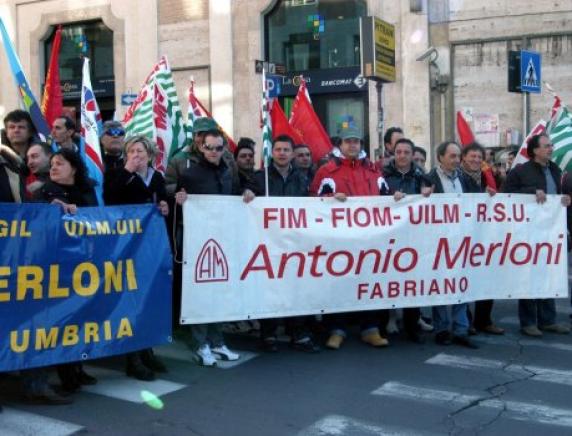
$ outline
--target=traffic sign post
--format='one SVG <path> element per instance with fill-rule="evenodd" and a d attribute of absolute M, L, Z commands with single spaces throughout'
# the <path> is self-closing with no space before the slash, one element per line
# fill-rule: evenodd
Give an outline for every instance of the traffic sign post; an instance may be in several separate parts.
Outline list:
<path fill-rule="evenodd" d="M 540 93 L 542 80 L 541 71 L 541 55 L 537 52 L 524 50 L 514 51 L 509 52 L 508 73 L 508 88 L 509 92 L 528 93 Z"/>

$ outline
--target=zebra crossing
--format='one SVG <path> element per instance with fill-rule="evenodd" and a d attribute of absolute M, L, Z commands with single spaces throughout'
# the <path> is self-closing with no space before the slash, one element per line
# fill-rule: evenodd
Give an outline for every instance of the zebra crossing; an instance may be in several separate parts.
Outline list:
<path fill-rule="evenodd" d="M 188 385 L 160 378 L 153 381 L 140 381 L 126 376 L 124 372 L 90 364 L 85 364 L 84 367 L 88 373 L 99 379 L 96 385 L 83 386 L 77 397 L 87 394 L 92 394 L 116 400 L 139 404 L 146 404 L 154 408 L 162 408 L 161 398 L 188 387 Z M 0 436 L 63 436 L 72 435 L 86 430 L 83 426 L 76 423 L 63 421 L 39 414 L 23 411 L 13 407 L 4 407 L 0 416 Z M 196 365 L 193 360 L 193 353 L 183 344 L 176 341 L 171 344 L 155 348 L 155 354 L 165 359 L 189 363 L 189 365 Z M 237 350 L 242 357 L 237 361 L 232 362 L 218 361 L 217 368 L 225 370 L 231 369 L 243 364 L 255 358 L 259 354 L 247 351 Z M 213 369 L 205 368 L 206 372 Z M 54 383 L 58 382 L 54 379 Z"/>

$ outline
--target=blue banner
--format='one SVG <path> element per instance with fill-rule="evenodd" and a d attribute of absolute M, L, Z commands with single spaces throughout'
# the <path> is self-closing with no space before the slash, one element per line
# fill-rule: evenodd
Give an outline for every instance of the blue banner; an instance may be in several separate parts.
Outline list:
<path fill-rule="evenodd" d="M 0 372 L 97 358 L 130 352 L 168 342 L 171 334 L 171 312 L 172 260 L 164 219 L 154 205 L 123 206 L 79 209 L 76 215 L 64 215 L 59 206 L 40 204 L 0 204 Z"/>

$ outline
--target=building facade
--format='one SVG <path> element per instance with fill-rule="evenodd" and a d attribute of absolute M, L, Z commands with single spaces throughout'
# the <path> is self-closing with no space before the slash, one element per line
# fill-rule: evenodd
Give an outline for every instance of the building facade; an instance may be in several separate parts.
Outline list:
<path fill-rule="evenodd" d="M 66 106 L 77 108 L 80 53 L 83 49 L 92 59 L 92 81 L 105 117 L 120 116 L 127 110 L 123 96 L 136 93 L 159 57 L 166 54 L 173 71 L 182 108 L 186 112 L 188 87 L 192 76 L 196 94 L 232 137 L 248 136 L 261 143 L 260 121 L 261 77 L 256 71 L 256 60 L 263 60 L 286 66 L 280 101 L 288 111 L 300 76 L 307 79 L 314 106 L 330 135 L 334 135 L 341 122 L 351 120 L 364 129 L 372 157 L 379 145 L 379 129 L 400 125 L 408 137 L 428 149 L 445 139 L 454 138 L 454 119 L 456 111 L 463 110 L 471 119 L 485 145 L 500 146 L 517 142 L 527 120 L 532 125 L 550 109 L 552 96 L 547 92 L 524 99 L 522 95 L 507 93 L 507 58 L 509 49 L 528 48 L 540 51 L 543 56 L 543 77 L 567 102 L 572 93 L 569 85 L 572 72 L 572 42 L 568 23 L 572 17 L 572 0 L 542 0 L 532 1 L 484 0 L 478 3 L 455 0 L 87 0 L 0 0 L 0 13 L 17 49 L 35 95 L 40 97 L 55 27 L 61 23 L 65 34 L 60 64 Z M 396 82 L 384 84 L 381 98 L 385 114 L 381 123 L 378 116 L 378 97 L 375 84 L 360 75 L 359 17 L 376 16 L 396 26 Z M 0 55 L 0 115 L 18 106 L 18 96 L 3 51 Z M 431 46 L 435 50 L 423 59 L 417 61 Z"/>

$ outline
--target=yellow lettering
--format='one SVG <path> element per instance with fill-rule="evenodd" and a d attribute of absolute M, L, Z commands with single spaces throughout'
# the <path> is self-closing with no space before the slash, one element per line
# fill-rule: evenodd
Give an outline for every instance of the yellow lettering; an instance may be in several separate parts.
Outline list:
<path fill-rule="evenodd" d="M 119 220 L 118 222 L 117 220 L 116 226 L 117 234 L 122 235 L 126 234 L 127 232 L 127 224 L 125 220 Z"/>
<path fill-rule="evenodd" d="M 74 290 L 78 295 L 86 297 L 91 296 L 96 292 L 100 284 L 100 280 L 99 273 L 96 267 L 91 263 L 87 262 L 83 262 L 77 266 L 74 270 L 72 278 L 73 286 Z M 84 286 L 82 282 L 84 272 L 88 274 L 89 278 L 87 286 Z"/>
<path fill-rule="evenodd" d="M 62 346 L 68 346 L 75 345 L 79 342 L 79 338 L 78 334 L 79 328 L 77 325 L 66 325 L 64 328 L 62 340 Z"/>
<path fill-rule="evenodd" d="M 103 325 L 104 329 L 104 336 L 105 340 L 110 340 L 112 339 L 111 330 L 111 324 L 109 320 L 105 320 Z"/>
<path fill-rule="evenodd" d="M 38 328 L 36 331 L 35 346 L 35 350 L 40 350 L 50 348 L 55 348 L 57 344 L 58 333 L 59 329 L 58 327 L 52 327 L 46 336 L 46 330 L 43 328 Z"/>
<path fill-rule="evenodd" d="M 0 302 L 6 302 L 10 301 L 10 293 L 8 292 L 0 292 Z M 5 276 L 9 276 L 11 271 L 10 267 L 9 267 L 3 266 L 5 267 L 0 267 L 0 277 Z M 7 289 L 8 285 L 8 280 L 6 279 L 0 279 L 0 289 Z"/>
<path fill-rule="evenodd" d="M 97 234 L 103 235 L 107 235 L 111 234 L 111 231 L 110 226 L 108 221 L 104 221 L 102 222 L 98 221 L 97 220 L 96 225 Z"/>
<path fill-rule="evenodd" d="M 59 280 L 60 266 L 56 264 L 52 264 L 54 265 L 50 265 L 50 273 L 49 277 L 50 277 L 49 283 L 48 298 L 64 298 L 69 297 L 69 288 L 65 287 L 59 287 Z"/>
<path fill-rule="evenodd" d="M 139 234 L 143 233 L 143 231 L 141 225 L 140 219 L 136 219 L 136 230 L 137 228 L 136 232 Z"/>
<path fill-rule="evenodd" d="M 30 237 L 32 236 L 30 231 L 27 228 L 27 220 L 26 222 L 25 220 L 21 222 L 21 227 L 20 236 L 23 237 Z"/>
<path fill-rule="evenodd" d="M 132 328 L 128 318 L 122 318 L 119 326 L 116 338 L 119 339 L 123 337 L 123 336 L 127 336 L 132 337 L 133 335 Z"/>
<path fill-rule="evenodd" d="M 77 235 L 77 223 L 74 221 L 65 221 L 64 224 L 64 228 L 67 234 L 72 237 Z"/>
<path fill-rule="evenodd" d="M 0 237 L 6 237 L 8 234 L 8 223 L 4 220 L 0 220 Z"/>
<path fill-rule="evenodd" d="M 137 285 L 137 281 L 135 273 L 134 263 L 133 259 L 127 259 L 126 262 L 126 274 L 127 280 L 128 290 L 136 290 L 138 286 Z"/>
<path fill-rule="evenodd" d="M 32 290 L 33 294 L 33 299 L 38 300 L 42 298 L 42 287 L 41 283 L 43 279 L 44 275 L 42 268 L 35 266 L 22 266 L 18 268 L 17 281 L 17 300 L 21 301 L 25 299 L 28 290 Z"/>
<path fill-rule="evenodd" d="M 10 237 L 16 237 L 18 228 L 18 221 L 14 220 L 11 222 Z"/>
<path fill-rule="evenodd" d="M 99 342 L 99 327 L 97 323 L 93 322 L 86 322 L 84 326 L 84 340 L 85 344 L 87 344 L 93 341 L 94 342 Z"/>
<path fill-rule="evenodd" d="M 122 291 L 122 282 L 123 261 L 119 260 L 116 268 L 113 262 L 107 261 L 104 264 L 104 293 L 109 294 L 111 291 L 112 284 L 115 291 Z"/>
<path fill-rule="evenodd" d="M 93 235 L 97 235 L 96 231 L 92 229 L 91 223 L 87 222 L 85 223 L 86 229 L 86 235 L 93 236 Z"/>
<path fill-rule="evenodd" d="M 28 349 L 29 345 L 30 334 L 30 330 L 27 329 L 22 331 L 22 339 L 21 343 L 18 343 L 18 330 L 11 331 L 10 338 L 10 346 L 12 351 L 18 353 L 24 352 Z"/>

